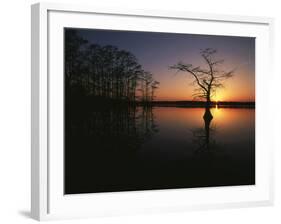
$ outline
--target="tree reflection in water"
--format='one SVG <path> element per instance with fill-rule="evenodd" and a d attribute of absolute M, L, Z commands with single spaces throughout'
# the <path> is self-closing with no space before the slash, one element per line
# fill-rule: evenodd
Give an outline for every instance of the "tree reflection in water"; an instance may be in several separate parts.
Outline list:
<path fill-rule="evenodd" d="M 91 139 L 91 146 L 101 143 L 102 149 L 115 150 L 117 146 L 120 154 L 120 151 L 137 150 L 144 141 L 152 137 L 153 134 L 158 131 L 153 114 L 152 107 L 120 107 L 100 108 L 83 115 L 79 114 L 74 114 L 66 125 L 69 123 L 69 127 L 66 127 L 66 130 L 70 130 L 67 134 L 70 138 L 79 136 Z"/>
<path fill-rule="evenodd" d="M 195 149 L 195 153 L 210 153 L 210 151 L 214 149 L 217 145 L 217 143 L 213 135 L 214 135 L 216 130 L 214 125 L 213 124 L 211 125 L 213 119 L 213 115 L 211 113 L 210 108 L 205 108 L 205 112 L 203 116 L 204 123 L 203 128 L 197 128 L 192 130 L 192 133 L 193 137 L 192 142 L 196 145 Z"/>
<path fill-rule="evenodd" d="M 109 191 L 114 189 L 113 183 L 117 184 L 121 182 L 129 182 L 132 170 L 137 170 L 135 162 L 138 161 L 137 153 L 144 142 L 151 138 L 158 130 L 154 117 L 152 107 L 146 106 L 142 107 L 130 106 L 111 106 L 109 107 L 98 107 L 87 113 L 81 114 L 79 110 L 71 114 L 67 114 L 67 121 L 65 125 L 66 136 L 65 141 L 65 147 L 67 150 L 65 154 L 65 192 L 74 192 Z M 88 180 L 92 177 L 96 179 L 92 181 Z M 124 187 L 130 187 L 130 185 L 124 185 Z M 122 176 L 116 179 L 118 175 Z"/>

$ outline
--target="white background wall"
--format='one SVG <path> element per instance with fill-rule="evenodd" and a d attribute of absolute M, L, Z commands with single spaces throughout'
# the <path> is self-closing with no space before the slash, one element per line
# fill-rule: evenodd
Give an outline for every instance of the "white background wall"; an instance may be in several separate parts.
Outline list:
<path fill-rule="evenodd" d="M 35 222 L 29 218 L 30 198 L 30 4 L 37 2 L 28 0 L 2 0 L 0 8 L 0 130 L 0 223 L 30 223 Z M 122 224 L 131 223 L 214 223 L 218 224 L 223 223 L 234 224 L 241 223 L 281 223 L 281 198 L 280 191 L 281 183 L 280 142 L 278 141 L 281 137 L 279 128 L 281 124 L 280 120 L 281 108 L 280 92 L 281 76 L 278 68 L 280 64 L 281 16 L 281 8 L 278 0 L 264 0 L 260 1 L 240 0 L 141 0 L 99 0 L 60 1 L 59 2 L 67 2 L 83 4 L 88 4 L 111 7 L 123 7 L 130 8 L 176 10 L 200 12 L 262 16 L 276 17 L 275 36 L 275 74 L 264 74 L 270 79 L 275 79 L 273 88 L 276 89 L 275 101 L 279 104 L 271 110 L 276 122 L 271 130 L 263 130 L 267 132 L 272 132 L 272 138 L 275 143 L 275 206 L 269 207 L 197 211 L 182 213 L 159 214 L 143 216 L 132 216 L 112 218 L 105 218 L 82 220 L 63 221 L 58 223 L 118 223 Z"/>

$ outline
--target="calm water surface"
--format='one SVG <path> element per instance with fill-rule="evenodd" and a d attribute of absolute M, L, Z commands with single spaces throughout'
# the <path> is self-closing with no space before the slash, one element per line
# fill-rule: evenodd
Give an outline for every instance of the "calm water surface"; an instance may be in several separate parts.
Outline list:
<path fill-rule="evenodd" d="M 210 109 L 214 119 L 207 121 L 203 119 L 205 108 L 197 108 L 157 107 L 144 109 L 140 108 L 126 109 L 98 110 L 82 116 L 70 115 L 66 122 L 65 153 L 65 193 L 69 194 L 76 193 L 106 192 L 115 191 L 163 189 L 197 187 L 248 185 L 255 184 L 255 109 L 217 108 Z"/>

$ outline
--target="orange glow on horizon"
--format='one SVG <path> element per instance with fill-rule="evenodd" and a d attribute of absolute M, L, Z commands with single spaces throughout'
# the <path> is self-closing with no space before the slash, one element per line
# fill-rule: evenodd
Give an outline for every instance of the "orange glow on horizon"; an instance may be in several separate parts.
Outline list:
<path fill-rule="evenodd" d="M 160 101 L 185 101 L 200 100 L 204 101 L 204 99 L 197 99 L 193 97 L 194 91 L 196 87 L 191 85 L 192 81 L 185 76 L 177 76 L 176 78 L 172 77 L 163 79 L 160 83 L 159 89 L 157 90 L 155 100 Z M 225 87 L 217 90 L 211 98 L 212 102 L 218 102 L 229 101 L 238 102 L 255 101 L 255 90 L 254 79 L 252 83 L 248 81 L 246 83 L 244 74 L 240 74 L 234 78 L 226 81 L 224 85 Z"/>
<path fill-rule="evenodd" d="M 194 98 L 194 90 L 198 88 L 194 82 L 194 78 L 189 74 L 185 72 L 179 72 L 175 74 L 175 71 L 172 71 L 167 68 L 161 66 L 156 68 L 152 71 L 156 78 L 160 83 L 159 87 L 156 91 L 155 96 L 155 100 L 160 101 L 184 101 L 201 100 Z M 255 101 L 255 71 L 250 69 L 246 66 L 242 67 L 239 67 L 234 73 L 233 77 L 222 82 L 223 86 L 222 88 L 216 89 L 211 99 L 213 101 L 221 101 L 246 102 Z M 235 61 L 228 60 L 230 64 L 224 64 L 220 69 L 223 71 L 229 71 L 237 65 Z M 192 63 L 204 67 L 204 63 L 200 65 L 200 60 L 197 60 Z"/>

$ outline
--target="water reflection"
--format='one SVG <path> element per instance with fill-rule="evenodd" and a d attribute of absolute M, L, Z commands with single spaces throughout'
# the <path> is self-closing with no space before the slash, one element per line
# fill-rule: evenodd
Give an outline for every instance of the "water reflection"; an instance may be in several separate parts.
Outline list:
<path fill-rule="evenodd" d="M 65 128 L 65 193 L 79 193 L 157 189 L 217 186 L 255 184 L 255 110 L 251 109 L 211 108 L 213 109 L 197 108 L 155 107 L 132 107 L 113 106 L 104 108 L 92 109 L 87 114 L 78 112 L 86 110 L 74 110 L 66 116 L 67 120 Z"/>
<path fill-rule="evenodd" d="M 109 150 L 114 151 L 118 150 L 118 154 L 129 150 L 131 151 L 139 149 L 142 143 L 152 137 L 154 133 L 158 132 L 158 130 L 152 110 L 152 107 L 122 107 L 107 108 L 98 108 L 86 114 L 82 114 L 78 112 L 72 114 L 68 116 L 68 122 L 66 122 L 66 128 L 68 139 L 75 142 L 75 138 L 79 140 L 78 144 L 89 143 L 85 146 L 94 147 L 94 150 L 102 150 L 100 151 Z"/>
<path fill-rule="evenodd" d="M 214 141 L 210 140 L 211 136 L 210 138 L 211 133 L 209 132 L 214 132 L 214 128 L 211 128 L 211 123 L 213 119 L 213 117 L 211 113 L 209 108 L 206 108 L 204 114 L 203 118 L 204 128 L 196 128 L 192 131 L 193 135 L 193 143 L 199 146 L 196 147 L 196 152 L 205 152 L 206 150 L 210 150 L 210 148 L 214 148 L 211 146 L 214 146 Z"/>

